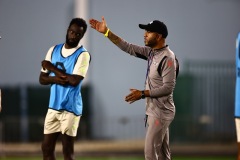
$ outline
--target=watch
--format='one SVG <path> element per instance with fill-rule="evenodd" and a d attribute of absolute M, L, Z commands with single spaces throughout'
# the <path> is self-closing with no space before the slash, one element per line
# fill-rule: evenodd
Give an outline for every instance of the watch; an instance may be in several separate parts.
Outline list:
<path fill-rule="evenodd" d="M 141 91 L 142 95 L 141 93 L 141 99 L 144 99 L 146 97 L 144 91 L 145 90 Z"/>

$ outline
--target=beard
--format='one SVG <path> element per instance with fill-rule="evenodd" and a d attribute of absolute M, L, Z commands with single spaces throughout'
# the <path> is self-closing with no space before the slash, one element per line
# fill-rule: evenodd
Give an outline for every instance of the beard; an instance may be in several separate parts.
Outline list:
<path fill-rule="evenodd" d="M 70 40 L 68 37 L 68 35 L 66 35 L 66 43 L 69 47 L 73 48 L 77 46 L 79 42 L 80 41 L 74 40 Z"/>
<path fill-rule="evenodd" d="M 144 42 L 145 44 L 145 46 L 147 46 L 151 48 L 152 48 L 157 45 L 156 41 L 154 39 L 150 39 L 150 40 Z"/>

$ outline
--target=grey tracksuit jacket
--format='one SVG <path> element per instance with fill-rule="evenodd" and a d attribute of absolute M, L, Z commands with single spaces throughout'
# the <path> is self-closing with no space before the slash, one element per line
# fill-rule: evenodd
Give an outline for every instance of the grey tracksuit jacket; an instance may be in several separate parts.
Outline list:
<path fill-rule="evenodd" d="M 133 56 L 147 60 L 148 64 L 145 87 L 145 90 L 150 90 L 150 97 L 146 97 L 146 115 L 151 116 L 162 119 L 169 120 L 173 120 L 175 113 L 175 107 L 173 99 L 173 92 L 175 87 L 176 81 L 176 72 L 177 64 L 174 53 L 169 49 L 169 45 L 161 49 L 155 50 L 149 47 L 144 46 L 140 46 L 129 43 L 122 39 L 117 45 L 118 47 L 125 52 Z"/>

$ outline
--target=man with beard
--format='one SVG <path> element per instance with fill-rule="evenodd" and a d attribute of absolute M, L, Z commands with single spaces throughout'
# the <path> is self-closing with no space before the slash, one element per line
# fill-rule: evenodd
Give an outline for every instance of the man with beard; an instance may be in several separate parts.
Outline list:
<path fill-rule="evenodd" d="M 42 67 L 39 79 L 40 84 L 45 85 L 51 85 L 50 94 L 49 106 L 48 111 L 46 115 L 44 126 L 44 138 L 42 144 L 42 151 L 44 160 L 55 160 L 55 147 L 57 139 L 61 135 L 63 150 L 64 160 L 74 160 L 74 137 L 76 137 L 79 123 L 83 108 L 82 102 L 81 89 L 82 82 L 87 72 L 89 66 L 90 60 L 90 55 L 87 51 L 83 46 L 79 45 L 79 42 L 83 37 L 87 29 L 87 25 L 84 19 L 79 18 L 75 18 L 71 20 L 71 21 L 67 30 L 66 38 L 66 42 L 63 44 L 59 44 L 50 48 L 46 56 L 45 60 L 42 61 Z"/>
<path fill-rule="evenodd" d="M 146 127 L 147 127 L 145 143 L 145 160 L 170 160 L 171 158 L 170 150 L 169 145 L 169 126 L 174 118 L 175 114 L 175 107 L 173 99 L 173 92 L 175 87 L 176 81 L 176 77 L 178 73 L 178 62 L 173 52 L 170 50 L 168 45 L 166 45 L 165 40 L 168 34 L 167 26 L 161 21 L 155 20 L 145 25 L 143 24 L 139 24 L 140 28 L 145 30 L 144 39 L 145 46 L 140 46 L 128 43 L 124 40 L 115 34 L 108 28 L 104 17 L 102 17 L 102 22 L 94 19 L 90 19 L 89 22 L 92 28 L 103 34 L 122 50 L 127 53 L 133 56 L 147 60 L 148 62 L 146 73 L 145 90 L 130 89 L 130 94 L 125 97 L 125 101 L 132 103 L 138 100 L 146 98 Z"/>

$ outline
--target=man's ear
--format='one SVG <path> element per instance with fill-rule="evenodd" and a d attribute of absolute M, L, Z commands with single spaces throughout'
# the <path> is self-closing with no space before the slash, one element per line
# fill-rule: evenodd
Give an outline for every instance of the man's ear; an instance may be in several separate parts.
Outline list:
<path fill-rule="evenodd" d="M 161 40 L 163 38 L 162 35 L 163 34 L 157 34 L 158 41 L 159 40 Z"/>

